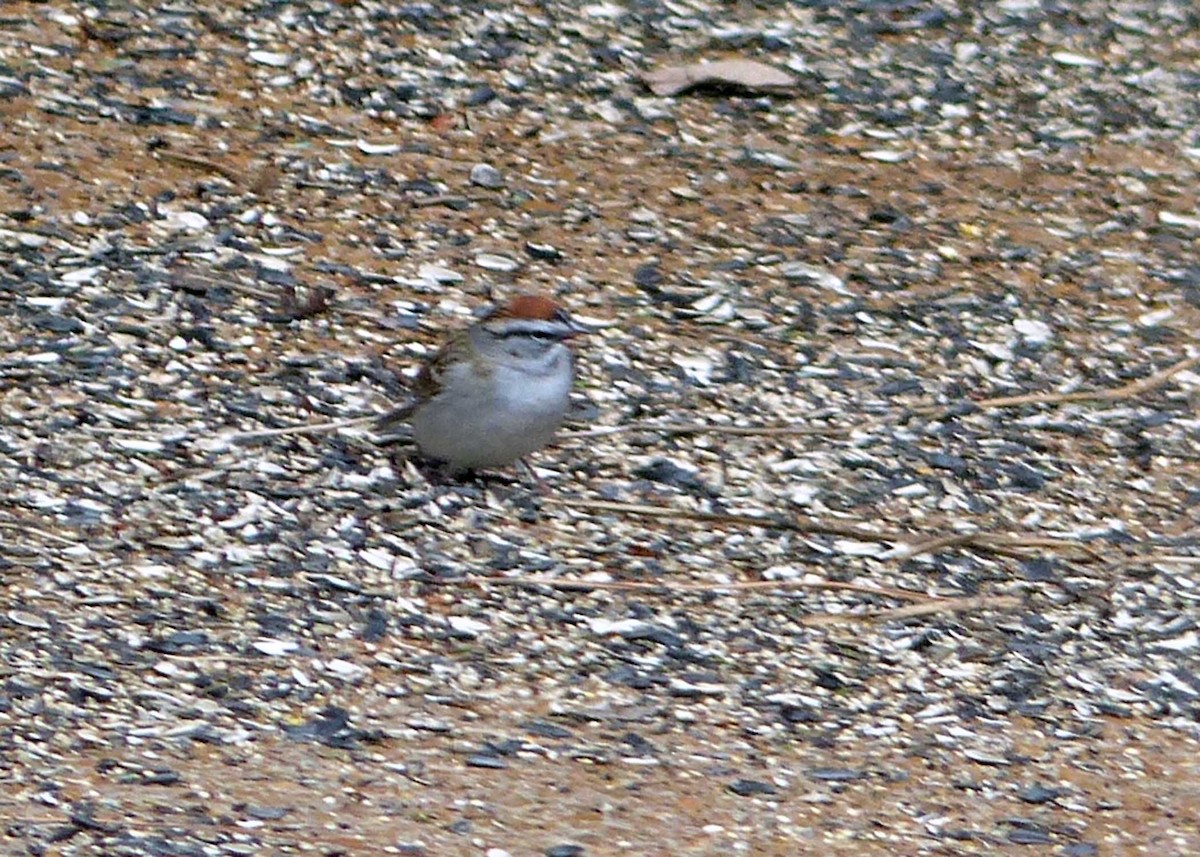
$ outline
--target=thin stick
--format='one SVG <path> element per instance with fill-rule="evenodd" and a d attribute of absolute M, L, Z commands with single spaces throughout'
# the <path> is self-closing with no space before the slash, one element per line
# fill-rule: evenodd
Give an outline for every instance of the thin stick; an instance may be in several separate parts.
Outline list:
<path fill-rule="evenodd" d="M 988 610 L 1010 610 L 1019 608 L 1024 603 L 1021 598 L 1014 596 L 997 595 L 968 597 L 932 599 L 924 603 L 911 604 L 896 608 L 873 610 L 857 614 L 816 614 L 800 618 L 800 624 L 808 626 L 822 626 L 860 622 L 880 623 L 950 612 L 958 613 Z"/>
<path fill-rule="evenodd" d="M 692 584 L 658 583 L 639 581 L 589 581 L 535 576 L 511 577 L 491 577 L 470 576 L 463 578 L 435 582 L 450 585 L 462 583 L 479 586 L 502 585 L 525 587 L 546 587 L 563 590 L 597 590 L 677 593 L 716 593 L 750 591 L 801 589 L 823 591 L 846 591 L 920 603 L 941 600 L 936 596 L 899 588 L 869 586 L 842 582 L 818 581 L 759 581 L 735 583 Z"/>
<path fill-rule="evenodd" d="M 706 434 L 761 437 L 812 436 L 827 437 L 843 436 L 850 433 L 851 428 L 825 427 L 803 427 L 791 425 L 761 426 L 735 426 L 700 423 L 671 423 L 636 422 L 617 426 L 608 426 L 566 433 L 560 436 L 565 440 L 586 439 L 642 431 L 670 434 Z"/>
<path fill-rule="evenodd" d="M 278 428 L 229 433 L 222 437 L 231 442 L 270 437 L 296 435 L 319 434 L 357 426 L 366 425 L 376 420 L 377 416 L 371 416 L 321 423 L 305 424 Z"/>
<path fill-rule="evenodd" d="M 410 200 L 410 204 L 415 208 L 422 208 L 431 207 L 439 205 L 453 205 L 463 203 L 477 203 L 487 201 L 486 197 L 475 195 L 471 196 L 467 196 L 455 194 L 445 194 L 436 196 L 420 197 Z"/>
<path fill-rule="evenodd" d="M 1079 552 L 1092 561 L 1100 562 L 1105 558 L 1099 551 L 1084 543 L 1066 541 L 1053 537 L 1045 536 L 995 534 L 976 532 L 972 544 L 999 553 L 1005 553 L 1004 548 L 1039 548 L 1057 549 L 1068 548 Z"/>
<path fill-rule="evenodd" d="M 972 542 L 976 535 L 975 533 L 962 533 L 940 536 L 926 540 L 913 545 L 904 546 L 879 557 L 881 559 L 904 561 L 923 554 L 933 553 L 945 548 L 967 546 Z"/>
<path fill-rule="evenodd" d="M 1200 566 L 1200 556 L 1159 555 L 1157 556 L 1152 555 L 1144 558 L 1136 557 L 1132 558 L 1138 562 L 1152 563 L 1156 562 L 1169 563 Z"/>
<path fill-rule="evenodd" d="M 211 172 L 220 175 L 236 185 L 245 178 L 235 170 L 217 162 L 196 156 L 164 150 L 160 150 L 156 155 L 160 160 L 195 169 Z"/>
<path fill-rule="evenodd" d="M 977 408 L 1002 408 L 1030 404 L 1043 404 L 1088 401 L 1116 401 L 1130 398 L 1157 388 L 1163 385 L 1175 375 L 1200 364 L 1200 353 L 1184 359 L 1166 369 L 1142 379 L 1115 388 L 1064 393 L 1042 393 L 1000 397 L 980 400 L 973 403 Z"/>
<path fill-rule="evenodd" d="M 795 531 L 838 536 L 868 542 L 893 541 L 899 540 L 887 535 L 846 525 L 828 524 L 812 520 L 800 521 L 774 517 L 702 512 L 649 505 L 604 501 L 551 498 L 544 499 L 547 503 L 566 507 L 655 518 L 683 520 L 762 527 L 769 529 L 785 529 Z"/>
<path fill-rule="evenodd" d="M 819 521 L 691 511 L 651 505 L 548 497 L 543 502 L 564 507 L 671 520 L 688 520 L 709 523 L 753 526 L 840 537 L 863 542 L 904 543 L 906 535 L 872 531 L 849 525 L 830 524 Z M 1088 546 L 1044 536 L 997 535 L 977 532 L 942 536 L 894 552 L 882 552 L 876 559 L 903 559 L 951 546 L 969 546 L 998 555 L 1021 558 L 1027 555 L 1021 549 L 1038 547 L 1056 550 L 1071 550 L 1091 561 L 1100 561 L 1104 558 Z"/>
<path fill-rule="evenodd" d="M 49 540 L 72 546 L 79 544 L 79 541 L 70 539 L 38 528 L 15 522 L 4 521 L 0 521 L 0 529 L 5 529 L 16 532 L 36 535 Z"/>
<path fill-rule="evenodd" d="M 1023 558 L 1028 556 L 1028 549 L 1043 548 L 1060 551 L 1065 549 L 1076 552 L 1078 561 L 1101 562 L 1104 558 L 1099 552 L 1085 544 L 1063 541 L 1052 537 L 993 534 L 982 532 L 943 535 L 877 556 L 882 559 L 903 561 L 923 554 L 932 553 L 950 547 L 974 548 L 1007 557 Z"/>

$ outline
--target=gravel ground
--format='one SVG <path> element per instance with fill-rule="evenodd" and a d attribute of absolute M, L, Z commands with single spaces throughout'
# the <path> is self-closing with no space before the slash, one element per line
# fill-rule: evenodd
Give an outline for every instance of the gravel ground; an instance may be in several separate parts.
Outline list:
<path fill-rule="evenodd" d="M 0 12 L 0 522 L 0 840 L 5 853 L 73 855 L 504 854 L 1200 854 L 1200 535 L 1200 398 L 1199 15 L 1191 5 L 1156 2 L 710 2 L 387 4 L 348 2 L 238 4 L 7 3 Z M 420 358 L 494 295 L 548 290 L 600 328 L 583 346 L 570 428 L 535 461 L 545 492 L 510 474 L 432 484 L 407 447 L 378 445 L 361 419 L 399 402 Z M 641 75 L 706 59 L 757 59 L 792 77 L 766 94 L 729 84 L 659 97 Z"/>

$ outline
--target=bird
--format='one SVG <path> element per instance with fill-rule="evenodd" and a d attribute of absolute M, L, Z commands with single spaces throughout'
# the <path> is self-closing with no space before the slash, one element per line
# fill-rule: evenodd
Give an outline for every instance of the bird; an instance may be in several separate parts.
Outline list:
<path fill-rule="evenodd" d="M 526 456 L 548 445 L 564 420 L 575 375 L 574 355 L 566 340 L 589 330 L 575 321 L 553 298 L 539 294 L 519 294 L 496 306 L 469 327 L 451 334 L 441 347 L 423 364 L 412 386 L 413 400 L 378 417 L 375 429 L 386 432 L 404 423 L 411 423 L 412 437 L 421 456 L 439 462 L 451 476 L 521 463 Z"/>

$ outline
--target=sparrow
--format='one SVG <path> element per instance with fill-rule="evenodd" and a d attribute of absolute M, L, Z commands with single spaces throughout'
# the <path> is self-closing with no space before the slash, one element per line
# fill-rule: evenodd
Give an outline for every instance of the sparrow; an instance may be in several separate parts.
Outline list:
<path fill-rule="evenodd" d="M 422 456 L 442 462 L 452 476 L 484 468 L 506 467 L 548 444 L 564 419 L 575 374 L 573 353 L 565 341 L 587 331 L 550 297 L 523 293 L 495 307 L 472 325 L 454 334 L 421 368 L 412 387 L 413 401 L 382 415 L 376 422 L 377 430 L 388 431 L 403 423 L 411 423 L 413 440 Z"/>

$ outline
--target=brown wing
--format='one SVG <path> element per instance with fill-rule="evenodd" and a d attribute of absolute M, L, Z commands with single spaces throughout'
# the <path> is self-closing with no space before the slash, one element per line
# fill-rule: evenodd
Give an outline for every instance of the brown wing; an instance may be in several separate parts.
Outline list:
<path fill-rule="evenodd" d="M 437 394 L 441 387 L 441 378 L 450 348 L 449 343 L 438 350 L 432 359 L 423 364 L 410 389 L 418 402 L 423 402 Z"/>
<path fill-rule="evenodd" d="M 465 333 L 461 332 L 440 347 L 430 360 L 426 360 L 413 380 L 412 389 L 418 403 L 428 401 L 442 391 L 442 383 L 446 370 L 452 363 L 465 357 L 469 351 Z"/>
<path fill-rule="evenodd" d="M 442 377 L 448 365 L 455 359 L 453 352 L 464 347 L 460 337 L 454 337 L 437 351 L 432 357 L 423 364 L 409 388 L 411 393 L 409 401 L 382 414 L 376 421 L 376 429 L 387 430 L 408 422 L 413 411 L 422 403 L 437 395 L 441 389 Z"/>

